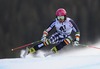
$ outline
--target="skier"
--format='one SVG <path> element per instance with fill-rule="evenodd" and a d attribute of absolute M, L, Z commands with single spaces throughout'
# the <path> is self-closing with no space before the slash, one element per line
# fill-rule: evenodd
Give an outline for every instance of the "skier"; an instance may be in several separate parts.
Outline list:
<path fill-rule="evenodd" d="M 67 13 L 65 9 L 63 8 L 59 8 L 56 12 L 56 18 L 55 19 L 46 30 L 43 31 L 43 35 L 41 39 L 42 42 L 39 44 L 35 46 L 28 49 L 28 53 L 34 53 L 38 50 L 45 46 L 52 44 L 56 44 L 56 46 L 55 46 L 50 50 L 54 53 L 55 53 L 62 48 L 67 45 L 68 45 L 73 42 L 74 47 L 75 46 L 78 46 L 79 44 L 80 36 L 80 32 L 77 26 L 73 20 L 67 16 Z M 56 32 L 53 34 L 48 38 L 47 39 L 48 33 L 55 27 L 56 28 Z M 72 31 L 76 32 L 75 33 L 75 38 L 74 43 L 72 38 L 71 35 Z"/>

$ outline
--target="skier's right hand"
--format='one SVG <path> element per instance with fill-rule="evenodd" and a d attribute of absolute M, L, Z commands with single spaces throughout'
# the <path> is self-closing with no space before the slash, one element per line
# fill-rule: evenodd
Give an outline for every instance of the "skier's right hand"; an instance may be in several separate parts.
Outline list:
<path fill-rule="evenodd" d="M 44 42 L 48 39 L 46 37 L 42 37 L 41 40 L 43 42 Z"/>
<path fill-rule="evenodd" d="M 43 31 L 43 37 L 45 37 L 49 34 L 48 33 L 47 31 Z"/>
<path fill-rule="evenodd" d="M 48 33 L 47 31 L 43 31 L 43 35 L 41 39 L 42 42 L 45 42 L 47 40 L 46 35 L 47 37 Z"/>

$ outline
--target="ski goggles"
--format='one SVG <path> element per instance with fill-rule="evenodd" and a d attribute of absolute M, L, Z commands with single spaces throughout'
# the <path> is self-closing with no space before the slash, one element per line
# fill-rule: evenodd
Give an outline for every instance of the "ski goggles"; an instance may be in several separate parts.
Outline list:
<path fill-rule="evenodd" d="M 65 17 L 63 16 L 57 16 L 58 21 L 59 19 L 63 19 L 63 21 Z"/>

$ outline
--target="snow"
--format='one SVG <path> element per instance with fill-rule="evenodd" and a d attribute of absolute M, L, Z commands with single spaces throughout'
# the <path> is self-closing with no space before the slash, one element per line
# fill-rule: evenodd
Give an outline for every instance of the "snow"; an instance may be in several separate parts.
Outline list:
<path fill-rule="evenodd" d="M 29 55 L 25 58 L 12 58 L 0 59 L 0 69 L 100 69 L 100 49 L 90 47 L 86 47 L 88 48 L 83 48 L 72 50 L 66 52 L 66 51 L 61 54 L 52 55 L 48 57 L 44 57 L 42 56 L 44 55 L 40 55 L 43 57 L 37 57 L 33 57 Z M 95 44 L 94 46 L 98 47 L 100 48 L 100 44 Z M 39 55 L 44 53 L 40 51 L 42 53 L 37 54 Z"/>

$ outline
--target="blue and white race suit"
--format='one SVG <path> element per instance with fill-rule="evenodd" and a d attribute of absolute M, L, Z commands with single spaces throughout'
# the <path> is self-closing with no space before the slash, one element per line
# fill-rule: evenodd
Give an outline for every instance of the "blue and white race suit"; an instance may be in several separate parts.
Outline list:
<path fill-rule="evenodd" d="M 70 18 L 67 17 L 65 21 L 62 23 L 61 23 L 56 19 L 52 22 L 46 30 L 48 32 L 49 32 L 55 27 L 56 28 L 56 32 L 50 36 L 49 41 L 50 39 L 51 44 L 53 44 L 61 42 L 66 38 L 70 38 L 71 40 L 71 36 L 69 35 L 73 32 L 72 31 L 76 32 L 74 33 L 80 32 L 77 26 L 74 21 Z M 80 35 L 79 33 L 77 34 Z"/>

